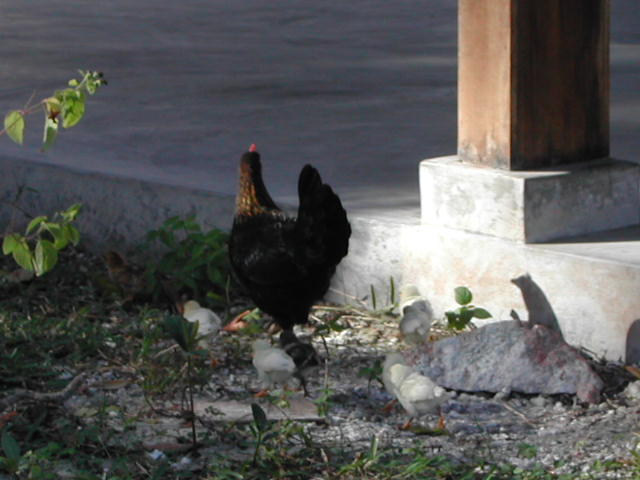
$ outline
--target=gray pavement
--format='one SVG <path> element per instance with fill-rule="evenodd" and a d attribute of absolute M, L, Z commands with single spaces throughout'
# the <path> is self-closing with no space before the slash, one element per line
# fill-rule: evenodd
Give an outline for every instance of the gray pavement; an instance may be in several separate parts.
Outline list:
<path fill-rule="evenodd" d="M 20 148 L 1 138 L 0 154 L 21 158 L 231 194 L 235 191 L 237 158 L 250 143 L 255 142 L 264 156 L 266 183 L 277 198 L 294 202 L 297 172 L 306 161 L 316 164 L 353 211 L 361 210 L 418 212 L 418 162 L 425 158 L 456 153 L 456 0 L 419 1 L 327 0 L 321 2 L 253 0 L 109 1 L 24 0 L 0 3 L 0 112 L 21 106 L 35 88 L 38 99 L 63 84 L 79 67 L 103 70 L 111 83 L 90 101 L 84 122 L 60 138 L 57 146 L 46 154 L 40 153 L 41 118 L 32 116 L 28 146 Z M 640 116 L 640 9 L 637 0 L 612 0 L 612 155 L 638 161 Z"/>

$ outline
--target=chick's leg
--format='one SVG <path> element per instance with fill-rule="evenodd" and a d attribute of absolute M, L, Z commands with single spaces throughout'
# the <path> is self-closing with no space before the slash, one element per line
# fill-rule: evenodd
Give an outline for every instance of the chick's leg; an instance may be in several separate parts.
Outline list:
<path fill-rule="evenodd" d="M 407 422 L 398 429 L 402 430 L 408 430 L 411 428 L 413 421 L 413 417 L 410 417 Z"/>
<path fill-rule="evenodd" d="M 397 399 L 393 399 L 387 403 L 382 409 L 383 412 L 387 414 L 390 414 L 397 402 Z"/>
<path fill-rule="evenodd" d="M 248 326 L 248 322 L 243 319 L 247 316 L 253 311 L 249 309 L 239 314 L 230 322 L 223 328 L 223 331 L 231 332 L 235 332 L 244 328 Z"/>
<path fill-rule="evenodd" d="M 443 413 L 441 409 L 439 412 L 439 418 L 438 422 L 437 427 L 439 430 L 446 430 L 446 421 Z"/>

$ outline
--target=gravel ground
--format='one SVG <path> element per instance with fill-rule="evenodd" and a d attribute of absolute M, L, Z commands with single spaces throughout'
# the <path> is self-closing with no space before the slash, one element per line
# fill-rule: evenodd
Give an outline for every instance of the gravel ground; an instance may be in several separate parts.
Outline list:
<path fill-rule="evenodd" d="M 398 429 L 408 418 L 398 404 L 388 415 L 381 410 L 391 398 L 377 381 L 370 381 L 360 374 L 362 368 L 370 368 L 388 352 L 404 347 L 397 337 L 394 321 L 354 316 L 349 319 L 350 328 L 325 335 L 326 347 L 317 335 L 313 342 L 319 352 L 328 357 L 328 384 L 331 391 L 328 416 L 321 421 L 304 423 L 306 430 L 316 443 L 330 447 L 341 446 L 345 453 L 366 451 L 374 438 L 378 438 L 380 449 L 420 448 L 426 455 L 443 455 L 462 462 L 508 463 L 527 469 L 541 465 L 549 472 L 571 474 L 570 479 L 582 474 L 587 478 L 639 478 L 625 464 L 632 462 L 634 452 L 640 452 L 639 443 L 640 381 L 627 384 L 629 377 L 620 366 L 600 364 L 599 369 L 607 372 L 609 392 L 602 403 L 595 405 L 582 405 L 569 396 L 534 396 L 455 392 L 443 407 L 447 434 L 434 435 L 433 429 L 439 419 L 436 415 L 423 417 L 414 422 L 414 430 L 405 431 Z M 224 400 L 256 401 L 250 395 L 260 387 L 250 360 L 250 342 L 254 338 L 225 333 L 213 340 L 212 353 L 222 361 L 209 385 L 198 395 L 197 402 Z M 176 444 L 176 431 L 187 437 L 188 428 L 175 415 L 155 415 L 151 422 L 138 424 L 138 432 L 151 451 L 153 445 Z M 142 390 L 135 380 L 127 385 L 106 393 L 130 413 L 148 408 L 143 399 Z M 211 429 L 220 442 L 217 452 L 240 460 L 245 459 L 253 452 L 238 450 L 235 436 L 219 424 Z M 105 401 L 103 394 L 92 394 L 91 386 L 87 394 L 71 398 L 66 404 L 80 415 L 90 417 L 92 403 Z M 317 399 L 323 392 L 324 371 L 319 371 L 316 377 L 310 379 L 311 399 Z M 111 382 L 128 374 L 108 370 L 97 380 Z M 179 398 L 165 400 L 162 411 L 175 411 Z M 617 468 L 604 468 L 615 463 Z"/>
<path fill-rule="evenodd" d="M 329 416 L 329 426 L 323 431 L 318 431 L 318 437 L 328 441 L 343 437 L 353 445 L 364 447 L 369 444 L 372 435 L 378 435 L 383 445 L 393 447 L 413 445 L 418 437 L 423 449 L 436 454 L 444 453 L 464 461 L 487 459 L 506 462 L 527 468 L 539 463 L 557 473 L 588 471 L 600 462 L 629 459 L 640 443 L 640 400 L 638 383 L 617 394 L 612 394 L 601 404 L 588 406 L 579 404 L 570 396 L 539 396 L 474 394 L 459 392 L 444 405 L 443 412 L 445 416 L 448 435 L 434 436 L 417 436 L 413 433 L 400 431 L 397 427 L 408 418 L 399 405 L 389 417 L 381 412 L 381 407 L 391 398 L 379 384 L 373 384 L 368 389 L 366 380 L 357 375 L 360 368 L 370 366 L 375 358 L 383 359 L 386 352 L 403 347 L 396 339 L 395 325 L 387 324 L 380 327 L 365 327 L 360 330 L 355 326 L 330 339 L 333 352 L 330 373 L 332 388 L 336 389 L 335 406 Z M 622 472 L 602 473 L 601 478 L 626 478 Z M 421 423 L 432 426 L 437 423 L 437 416 L 421 418 Z M 608 374 L 614 376 L 626 376 L 613 367 L 608 367 Z"/>

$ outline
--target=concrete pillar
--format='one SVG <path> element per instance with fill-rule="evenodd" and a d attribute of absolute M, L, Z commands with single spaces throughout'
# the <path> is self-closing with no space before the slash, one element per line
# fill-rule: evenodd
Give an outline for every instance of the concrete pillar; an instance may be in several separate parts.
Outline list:
<path fill-rule="evenodd" d="M 637 165 L 609 159 L 609 0 L 459 0 L 458 156 L 423 161 L 421 165 L 421 193 L 423 222 L 525 242 L 538 242 L 640 223 L 639 171 Z"/>

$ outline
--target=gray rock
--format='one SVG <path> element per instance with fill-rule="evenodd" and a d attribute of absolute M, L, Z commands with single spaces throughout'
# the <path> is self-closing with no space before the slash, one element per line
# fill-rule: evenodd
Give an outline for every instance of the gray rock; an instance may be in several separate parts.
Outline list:
<path fill-rule="evenodd" d="M 536 396 L 538 397 L 532 397 L 530 401 L 533 406 L 541 408 L 546 406 L 549 402 L 548 401 L 545 397 L 541 396 Z"/>
<path fill-rule="evenodd" d="M 628 398 L 632 400 L 640 400 L 640 381 L 635 381 L 630 383 L 627 387 L 624 392 L 624 395 Z"/>
<path fill-rule="evenodd" d="M 474 392 L 482 391 L 495 393 L 507 390 L 532 394 L 576 394 L 581 401 L 598 403 L 603 383 L 576 349 L 567 344 L 558 333 L 542 325 L 536 325 L 530 328 L 513 321 L 505 321 L 490 324 L 476 330 L 423 345 L 405 352 L 407 362 L 445 388 Z"/>
<path fill-rule="evenodd" d="M 506 387 L 497 392 L 494 396 L 494 400 L 504 400 L 508 399 L 511 394 L 511 392 L 510 388 Z"/>

